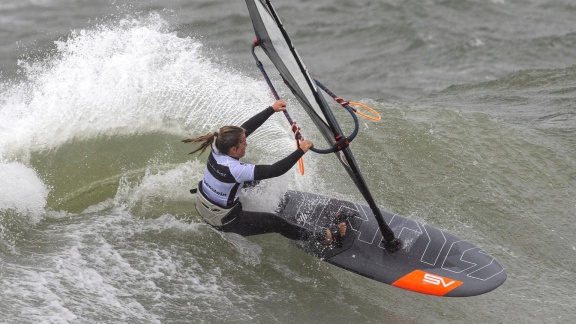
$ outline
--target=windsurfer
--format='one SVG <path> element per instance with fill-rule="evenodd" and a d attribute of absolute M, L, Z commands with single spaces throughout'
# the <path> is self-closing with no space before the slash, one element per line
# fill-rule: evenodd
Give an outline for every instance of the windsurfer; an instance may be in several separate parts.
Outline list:
<path fill-rule="evenodd" d="M 271 165 L 257 165 L 241 162 L 240 158 L 244 157 L 247 145 L 246 138 L 251 134 L 276 112 L 286 111 L 286 102 L 281 99 L 254 116 L 240 126 L 223 126 L 216 132 L 211 132 L 203 136 L 182 140 L 186 143 L 200 143 L 200 147 L 189 153 L 204 152 L 210 145 L 212 149 L 204 172 L 204 176 L 198 187 L 195 203 L 196 209 L 208 224 L 221 231 L 232 232 L 245 236 L 276 232 L 294 240 L 305 240 L 316 239 L 326 244 L 338 243 L 339 239 L 346 235 L 347 228 L 346 221 L 347 215 L 338 215 L 334 219 L 333 224 L 322 233 L 313 233 L 272 213 L 246 211 L 242 209 L 242 205 L 239 200 L 239 194 L 245 183 L 267 179 L 280 176 L 287 172 L 313 145 L 311 141 L 304 139 L 300 142 L 299 148 L 283 159 Z"/>

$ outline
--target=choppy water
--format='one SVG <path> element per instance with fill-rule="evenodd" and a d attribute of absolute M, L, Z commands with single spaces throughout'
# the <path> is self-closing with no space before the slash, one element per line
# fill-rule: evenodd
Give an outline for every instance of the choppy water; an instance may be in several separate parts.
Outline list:
<path fill-rule="evenodd" d="M 0 3 L 0 316 L 6 323 L 182 323 L 186 322 L 337 323 L 496 323 L 567 323 L 576 321 L 576 242 L 574 238 L 576 207 L 576 50 L 576 5 L 571 1 L 454 0 L 450 1 L 275 1 L 275 6 L 300 53 L 314 76 L 345 99 L 367 102 L 382 114 L 382 122 L 365 122 L 352 147 L 377 201 L 389 210 L 443 228 L 485 248 L 505 266 L 509 279 L 497 290 L 475 298 L 447 299 L 420 295 L 380 284 L 315 260 L 275 234 L 246 239 L 214 232 L 195 216 L 188 191 L 201 178 L 205 157 L 191 159 L 180 139 L 206 132 L 224 124 L 238 124 L 273 101 L 249 53 L 253 30 L 243 1 L 5 0 Z M 308 154 L 304 178 L 295 171 L 267 183 L 256 192 L 247 192 L 249 208 L 271 208 L 287 187 L 357 200 L 362 199 L 334 159 Z M 249 139 L 248 162 L 274 163 L 293 148 L 286 122 L 276 115 Z M 305 133 L 322 143 L 303 114 L 292 111 Z M 291 106 L 297 105 L 282 89 Z"/>

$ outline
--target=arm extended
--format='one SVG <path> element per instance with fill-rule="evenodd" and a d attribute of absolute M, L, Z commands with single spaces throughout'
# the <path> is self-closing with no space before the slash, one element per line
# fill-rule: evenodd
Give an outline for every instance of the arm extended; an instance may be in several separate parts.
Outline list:
<path fill-rule="evenodd" d="M 256 165 L 254 171 L 254 180 L 260 180 L 267 179 L 280 176 L 287 172 L 304 154 L 305 152 L 301 147 L 283 159 L 277 162 L 272 165 Z"/>

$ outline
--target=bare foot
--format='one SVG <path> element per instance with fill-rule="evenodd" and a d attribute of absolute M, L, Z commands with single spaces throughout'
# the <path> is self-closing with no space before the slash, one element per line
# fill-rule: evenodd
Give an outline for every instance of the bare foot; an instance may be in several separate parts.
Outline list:
<path fill-rule="evenodd" d="M 346 222 L 341 222 L 343 223 L 339 223 L 338 226 L 339 232 L 341 237 L 344 237 L 346 235 L 347 227 Z"/>
<path fill-rule="evenodd" d="M 337 225 L 339 233 L 341 238 L 345 237 L 347 229 L 347 227 L 346 222 L 342 222 Z M 326 229 L 326 234 L 324 242 L 325 244 L 329 244 L 332 243 L 333 239 L 333 236 L 330 230 L 328 229 Z"/>
<path fill-rule="evenodd" d="M 333 241 L 332 235 L 329 229 L 326 229 L 325 231 L 326 233 L 324 241 L 324 244 L 328 245 L 329 244 Z"/>

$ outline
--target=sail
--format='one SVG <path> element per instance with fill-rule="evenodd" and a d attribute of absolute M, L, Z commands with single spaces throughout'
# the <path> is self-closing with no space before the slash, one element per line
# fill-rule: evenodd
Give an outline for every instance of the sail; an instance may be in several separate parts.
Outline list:
<path fill-rule="evenodd" d="M 251 16 L 254 28 L 259 45 L 264 51 L 279 72 L 284 81 L 322 134 L 331 147 L 334 143 L 335 136 L 341 134 L 341 130 L 326 102 L 290 40 L 269 0 L 246 0 L 247 6 Z"/>
<path fill-rule="evenodd" d="M 314 82 L 292 44 L 286 34 L 279 19 L 269 1 L 265 4 L 263 1 L 253 0 L 246 0 L 247 4 L 259 44 L 275 66 L 287 85 L 300 103 L 310 116 L 317 127 L 329 141 L 333 141 L 334 136 L 325 116 L 323 110 L 321 96 Z"/>
<path fill-rule="evenodd" d="M 247 5 L 259 45 L 274 65 L 291 91 L 305 110 L 330 146 L 334 144 L 336 136 L 343 135 L 340 127 L 332 112 L 301 59 L 290 39 L 272 5 L 270 0 L 246 0 Z M 394 234 L 386 224 L 361 174 L 350 148 L 348 147 L 338 152 L 334 152 L 368 203 L 375 215 L 385 239 L 388 243 L 394 239 Z"/>

